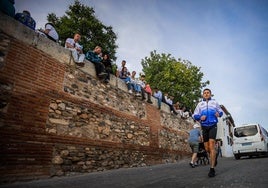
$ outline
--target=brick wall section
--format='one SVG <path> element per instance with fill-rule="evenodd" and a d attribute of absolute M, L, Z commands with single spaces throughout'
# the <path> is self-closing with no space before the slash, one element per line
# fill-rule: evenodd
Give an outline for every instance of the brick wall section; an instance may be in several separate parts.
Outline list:
<path fill-rule="evenodd" d="M 11 100 L 8 108 L 9 114 L 9 119 L 15 119 L 25 124 L 33 122 L 43 117 L 47 117 L 47 110 L 48 100 L 46 97 L 50 92 L 62 90 L 62 83 L 64 78 L 65 68 L 64 64 L 60 64 L 56 61 L 40 51 L 28 45 L 26 49 L 24 44 L 17 41 L 11 41 L 11 48 L 8 53 L 6 59 L 7 63 L 5 67 L 1 70 L 1 79 L 7 83 L 13 85 L 13 91 Z M 42 120 L 43 124 L 42 126 L 38 125 L 38 124 L 34 126 L 44 129 L 44 120 Z M 27 128 L 16 125 L 16 128 L 22 129 Z"/>
<path fill-rule="evenodd" d="M 5 66 L 0 70 L 1 86 L 10 86 L 9 94 L 8 105 L 1 109 L 1 133 L 1 176 L 3 181 L 5 178 L 10 181 L 18 179 L 30 179 L 50 175 L 49 171 L 51 162 L 52 146 L 47 144 L 45 140 L 39 142 L 36 138 L 43 135 L 45 130 L 45 123 L 48 111 L 47 106 L 49 103 L 48 93 L 52 91 L 58 91 L 62 90 L 62 84 L 64 76 L 65 68 L 62 64 L 57 63 L 56 61 L 40 51 L 31 46 L 27 46 L 20 41 L 11 39 L 9 50 L 5 58 Z"/>
<path fill-rule="evenodd" d="M 127 167 L 134 167 L 169 162 L 175 162 L 190 155 L 190 151 L 186 141 L 188 128 L 190 123 L 172 115 L 164 110 L 159 112 L 155 104 L 151 105 L 141 101 L 120 88 L 127 88 L 114 79 L 112 84 L 106 85 L 96 79 L 91 70 L 87 71 L 91 66 L 78 70 L 70 61 L 70 53 L 50 42 L 45 39 L 34 40 L 34 37 L 28 36 L 32 32 L 18 23 L 1 16 L 0 23 L 4 22 L 7 26 L 7 30 L 0 30 L 0 50 L 4 55 L 1 60 L 0 76 L 0 183 L 14 181 L 27 180 L 80 173 L 99 171 Z M 26 37 L 18 37 L 18 30 L 22 30 Z M 13 24 L 15 25 L 16 31 L 11 30 Z"/>
<path fill-rule="evenodd" d="M 160 120 L 160 111 L 156 108 L 152 106 L 148 105 L 146 111 L 147 109 L 147 115 L 148 113 L 147 119 L 148 117 L 148 123 L 150 124 L 151 132 L 150 134 L 151 138 L 150 147 L 157 146 L 159 145 L 158 130 L 159 131 L 161 127 Z"/>

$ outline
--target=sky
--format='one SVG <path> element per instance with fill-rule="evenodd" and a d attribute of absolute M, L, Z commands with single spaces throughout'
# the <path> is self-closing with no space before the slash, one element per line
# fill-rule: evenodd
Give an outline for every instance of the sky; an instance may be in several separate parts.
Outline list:
<path fill-rule="evenodd" d="M 142 71 L 141 60 L 150 56 L 150 52 L 154 50 L 158 53 L 171 54 L 172 57 L 190 61 L 194 65 L 201 68 L 201 72 L 204 73 L 203 81 L 209 80 L 211 84 L 207 86 L 212 90 L 215 100 L 226 107 L 233 117 L 236 126 L 247 123 L 259 123 L 268 130 L 268 7 L 268 0 L 80 0 L 81 3 L 94 8 L 96 17 L 107 26 L 112 26 L 113 30 L 117 35 L 118 38 L 116 42 L 119 47 L 116 54 L 117 58 L 116 64 L 120 66 L 122 60 L 126 60 L 128 69 L 137 71 L 138 73 Z M 47 22 L 46 18 L 49 13 L 54 13 L 59 17 L 63 16 L 69 5 L 73 4 L 74 0 L 15 0 L 15 6 L 16 12 L 20 12 L 24 10 L 30 10 L 32 17 L 37 21 L 37 28 L 44 28 L 45 23 Z"/>

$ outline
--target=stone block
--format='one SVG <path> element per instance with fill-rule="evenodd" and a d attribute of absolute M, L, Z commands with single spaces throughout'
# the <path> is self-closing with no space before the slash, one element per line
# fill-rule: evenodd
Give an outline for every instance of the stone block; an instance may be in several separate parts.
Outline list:
<path fill-rule="evenodd" d="M 117 84 L 118 88 L 126 92 L 128 92 L 127 86 L 125 82 L 119 78 L 117 78 Z"/>

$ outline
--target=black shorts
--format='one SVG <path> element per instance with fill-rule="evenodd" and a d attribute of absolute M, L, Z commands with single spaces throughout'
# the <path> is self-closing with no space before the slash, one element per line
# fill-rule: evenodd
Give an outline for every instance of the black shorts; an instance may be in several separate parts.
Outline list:
<path fill-rule="evenodd" d="M 211 139 L 216 139 L 217 131 L 217 124 L 216 124 L 212 126 L 202 126 L 202 130 L 203 138 L 204 142 L 208 142 L 210 138 Z"/>

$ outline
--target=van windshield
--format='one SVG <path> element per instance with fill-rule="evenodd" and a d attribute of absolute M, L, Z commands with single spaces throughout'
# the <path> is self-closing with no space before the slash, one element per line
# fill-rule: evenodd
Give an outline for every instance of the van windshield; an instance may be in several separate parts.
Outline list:
<path fill-rule="evenodd" d="M 255 125 L 250 125 L 252 126 L 240 127 L 235 128 L 234 133 L 235 136 L 238 137 L 242 137 L 253 136 L 257 134 L 258 130 L 257 131 L 257 126 Z"/>

